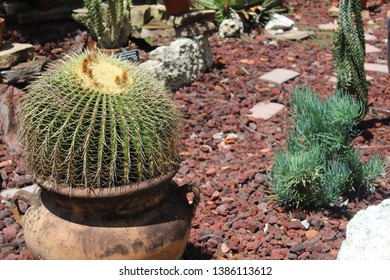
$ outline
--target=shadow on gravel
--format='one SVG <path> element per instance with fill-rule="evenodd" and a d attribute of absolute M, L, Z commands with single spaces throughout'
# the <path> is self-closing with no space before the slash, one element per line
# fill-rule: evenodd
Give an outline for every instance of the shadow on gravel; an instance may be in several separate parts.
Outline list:
<path fill-rule="evenodd" d="M 210 260 L 212 259 L 212 255 L 208 252 L 207 253 L 206 248 L 194 245 L 193 243 L 188 243 L 186 248 L 182 257 L 182 260 Z"/>

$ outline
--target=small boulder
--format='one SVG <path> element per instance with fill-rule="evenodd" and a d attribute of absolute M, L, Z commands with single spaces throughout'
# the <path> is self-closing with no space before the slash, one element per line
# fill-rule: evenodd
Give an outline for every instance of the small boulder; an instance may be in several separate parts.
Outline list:
<path fill-rule="evenodd" d="M 388 199 L 376 206 L 370 206 L 365 210 L 360 210 L 350 221 L 347 226 L 346 237 L 341 246 L 337 259 L 342 260 L 390 260 L 390 235 L 388 234 L 390 230 L 390 199 Z"/>

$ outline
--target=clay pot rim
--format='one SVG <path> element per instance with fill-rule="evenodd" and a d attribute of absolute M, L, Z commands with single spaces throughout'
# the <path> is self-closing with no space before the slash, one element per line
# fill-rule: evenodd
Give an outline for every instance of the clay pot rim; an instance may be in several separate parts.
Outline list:
<path fill-rule="evenodd" d="M 139 182 L 123 186 L 112 187 L 98 188 L 72 187 L 66 184 L 56 184 L 52 181 L 46 180 L 40 177 L 36 178 L 36 183 L 42 188 L 50 192 L 56 193 L 58 194 L 75 198 L 97 198 L 114 197 L 134 194 L 140 191 L 146 190 L 161 184 L 168 181 L 172 179 L 179 169 L 179 165 L 174 165 L 171 170 L 160 176 Z"/>

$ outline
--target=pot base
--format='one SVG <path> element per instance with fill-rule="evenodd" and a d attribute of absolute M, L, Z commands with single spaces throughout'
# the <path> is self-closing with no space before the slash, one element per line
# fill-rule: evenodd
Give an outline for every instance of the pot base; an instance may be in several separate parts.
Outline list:
<path fill-rule="evenodd" d="M 167 196 L 155 207 L 143 213 L 136 215 L 115 216 L 111 219 L 107 219 L 107 215 L 102 216 L 98 213 L 93 217 L 76 217 L 79 213 L 74 213 L 72 217 L 65 217 L 61 213 L 60 208 L 56 208 L 47 191 L 43 190 L 37 194 L 36 201 L 27 211 L 23 220 L 23 226 L 25 241 L 32 257 L 36 259 L 108 260 L 113 259 L 117 260 L 122 259 L 134 260 L 153 259 L 180 259 L 185 249 L 190 231 L 191 221 L 194 214 L 194 206 L 189 205 L 186 196 L 186 192 L 171 182 L 168 187 Z"/>

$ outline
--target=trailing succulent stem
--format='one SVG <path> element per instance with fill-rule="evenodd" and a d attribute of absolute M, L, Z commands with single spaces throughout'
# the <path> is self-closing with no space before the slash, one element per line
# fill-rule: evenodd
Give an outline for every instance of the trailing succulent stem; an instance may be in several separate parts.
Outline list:
<path fill-rule="evenodd" d="M 137 66 L 128 61 L 124 61 L 96 52 L 86 52 L 79 55 L 72 55 L 64 61 L 57 62 L 53 65 L 28 87 L 28 91 L 22 103 L 19 135 L 25 158 L 29 168 L 35 176 L 58 183 L 64 183 L 73 187 L 100 188 L 126 185 L 157 177 L 174 168 L 179 162 L 177 150 L 178 140 L 178 113 L 172 100 L 163 86 L 139 70 Z"/>
<path fill-rule="evenodd" d="M 365 111 L 367 110 L 368 94 L 368 86 L 364 69 L 365 52 L 364 28 L 361 11 L 361 0 L 341 0 L 339 4 L 340 14 L 338 23 L 339 27 L 336 33 L 334 44 L 334 52 L 335 69 L 338 81 L 337 88 L 357 97 L 357 98 L 362 104 Z"/>
<path fill-rule="evenodd" d="M 107 3 L 103 3 L 102 0 L 84 0 L 85 7 L 89 10 L 87 14 L 74 14 L 72 15 L 74 19 L 87 27 L 91 33 L 95 40 L 97 40 L 100 47 L 110 49 L 123 47 L 127 46 L 129 37 L 131 35 L 132 31 L 130 8 L 130 1 L 116 0 L 107 0 Z"/>
<path fill-rule="evenodd" d="M 301 208 L 328 206 L 339 201 L 340 197 L 351 195 L 362 195 L 370 191 L 377 178 L 385 172 L 378 154 L 363 165 L 360 161 L 360 153 L 353 149 L 352 141 L 357 134 L 356 128 L 363 114 L 363 107 L 359 101 L 355 102 L 351 95 L 338 93 L 322 101 L 309 88 L 297 90 L 292 96 L 291 101 L 292 114 L 295 119 L 295 125 L 290 133 L 287 150 L 278 154 L 274 158 L 275 162 L 270 173 L 271 180 L 277 200 L 292 207 Z"/>

